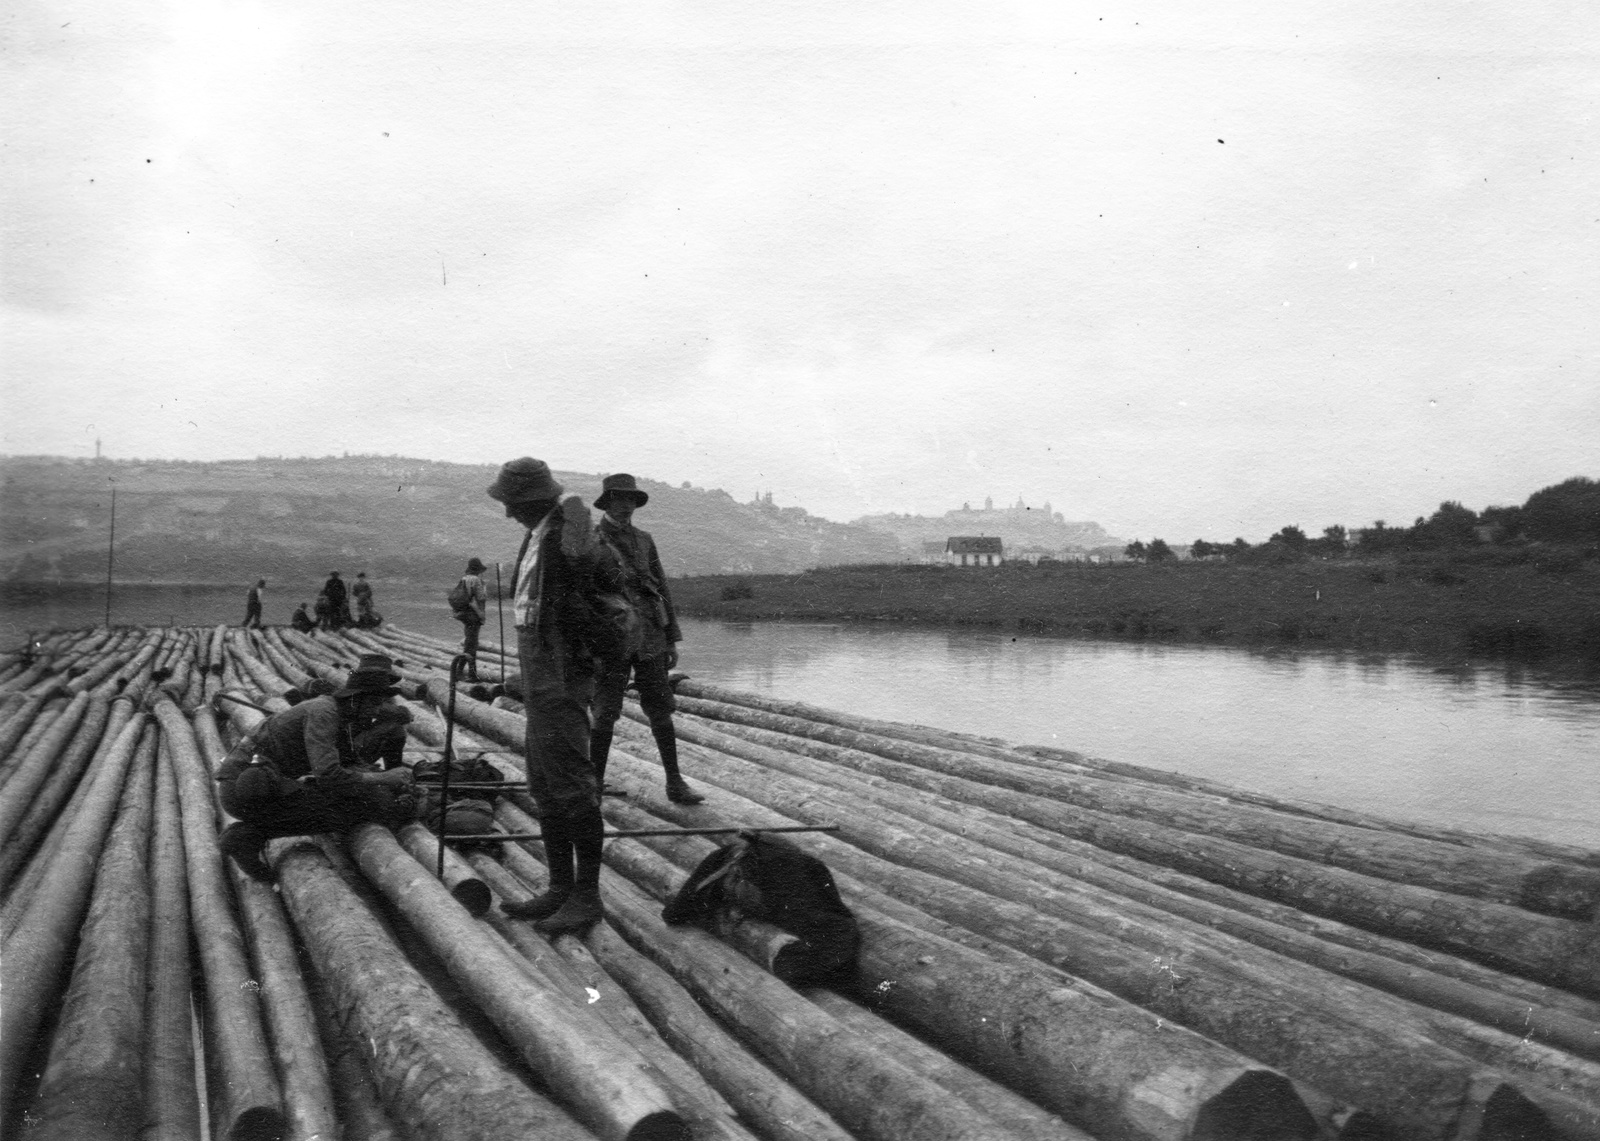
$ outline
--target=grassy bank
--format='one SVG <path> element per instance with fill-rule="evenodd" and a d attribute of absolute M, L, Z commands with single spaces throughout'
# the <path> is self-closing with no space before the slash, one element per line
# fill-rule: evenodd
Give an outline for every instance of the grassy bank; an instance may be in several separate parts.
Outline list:
<path fill-rule="evenodd" d="M 718 619 L 877 620 L 940 626 L 976 626 L 1064 636 L 1254 645 L 1279 644 L 1529 657 L 1578 655 L 1600 659 L 1600 563 L 1577 552 L 1471 551 L 1380 561 L 1309 561 L 1269 567 L 1207 562 L 1108 565 L 1016 564 L 984 569 L 890 565 L 823 568 L 795 575 L 701 576 L 673 581 L 674 600 L 682 614 Z"/>

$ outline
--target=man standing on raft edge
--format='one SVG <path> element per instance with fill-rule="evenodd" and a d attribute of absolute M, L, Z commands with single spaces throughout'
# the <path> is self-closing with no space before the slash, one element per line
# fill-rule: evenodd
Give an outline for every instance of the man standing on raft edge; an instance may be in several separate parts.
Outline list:
<path fill-rule="evenodd" d="M 665 771 L 667 799 L 677 804 L 695 805 L 705 798 L 692 790 L 680 774 L 672 715 L 676 706 L 667 673 L 678 664 L 677 642 L 682 638 L 654 542 L 650 534 L 631 525 L 635 509 L 648 503 L 648 494 L 639 488 L 632 474 L 619 473 L 603 477 L 601 493 L 593 505 L 604 512 L 595 530 L 601 558 L 615 561 L 611 576 L 620 580 L 622 593 L 640 616 L 640 644 L 631 657 L 601 661 L 594 699 L 591 756 L 602 790 L 615 724 L 621 714 L 624 695 L 631 672 Z"/>
<path fill-rule="evenodd" d="M 536 928 L 550 934 L 581 930 L 603 917 L 599 886 L 603 834 L 599 782 L 591 764 L 588 706 L 593 689 L 593 664 L 586 630 L 596 554 L 588 509 L 577 496 L 566 497 L 544 462 L 526 456 L 504 464 L 486 494 L 504 505 L 505 514 L 528 529 L 513 572 L 511 590 L 526 713 L 526 766 L 529 791 L 537 806 L 549 873 L 548 891 L 526 902 L 501 905 L 509 916 L 536 920 Z"/>

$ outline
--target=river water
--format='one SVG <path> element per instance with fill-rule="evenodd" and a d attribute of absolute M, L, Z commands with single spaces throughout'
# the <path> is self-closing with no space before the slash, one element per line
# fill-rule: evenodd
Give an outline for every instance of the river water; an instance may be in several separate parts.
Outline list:
<path fill-rule="evenodd" d="M 925 724 L 1199 775 L 1267 793 L 1448 826 L 1525 835 L 1600 848 L 1600 684 L 1500 663 L 1447 663 L 1409 656 L 1150 645 L 846 624 L 687 622 L 681 669 L 707 681 L 880 718 Z M 244 588 L 118 587 L 113 595 L 113 623 L 200 625 L 242 620 Z M 40 597 L 7 596 L 0 617 L 0 646 L 12 648 L 32 629 L 84 626 L 105 621 L 103 591 Z M 448 638 L 460 637 L 438 590 L 377 585 L 377 609 L 403 627 Z M 267 621 L 283 622 L 297 599 L 268 593 Z M 498 637 L 493 614 L 485 638 Z"/>

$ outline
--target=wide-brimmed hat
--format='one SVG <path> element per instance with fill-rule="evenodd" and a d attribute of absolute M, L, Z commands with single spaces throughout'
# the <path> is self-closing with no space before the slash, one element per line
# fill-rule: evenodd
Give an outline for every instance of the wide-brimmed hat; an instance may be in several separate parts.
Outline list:
<path fill-rule="evenodd" d="M 332 693 L 336 699 L 363 694 L 377 694 L 387 696 L 398 696 L 401 691 L 396 685 L 401 679 L 401 675 L 394 671 L 392 660 L 384 654 L 362 654 L 355 669 L 351 670 L 344 685 Z"/>
<path fill-rule="evenodd" d="M 506 504 L 513 504 L 543 500 L 555 500 L 560 498 L 564 490 L 563 486 L 554 479 L 546 462 L 528 457 L 521 457 L 502 465 L 493 484 L 486 489 L 491 498 Z"/>
<path fill-rule="evenodd" d="M 638 507 L 648 502 L 649 494 L 638 488 L 634 475 L 624 473 L 617 473 L 603 477 L 601 494 L 593 501 L 596 509 L 605 510 L 614 496 L 630 497 Z"/>
<path fill-rule="evenodd" d="M 486 569 L 486 565 L 478 557 L 474 556 L 469 559 L 466 565 L 466 571 L 470 574 L 477 574 L 482 572 Z"/>

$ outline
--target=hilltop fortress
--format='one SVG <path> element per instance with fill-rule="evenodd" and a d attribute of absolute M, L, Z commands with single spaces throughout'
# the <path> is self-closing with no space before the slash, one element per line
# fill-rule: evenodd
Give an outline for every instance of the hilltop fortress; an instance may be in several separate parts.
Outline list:
<path fill-rule="evenodd" d="M 910 554 L 921 554 L 925 544 L 942 544 L 951 536 L 999 536 L 1009 554 L 1029 549 L 1054 554 L 1082 554 L 1103 547 L 1122 547 L 1123 541 L 1107 533 L 1093 521 L 1068 521 L 1046 501 L 1034 508 L 1020 498 L 1012 506 L 996 508 L 992 499 L 985 499 L 982 509 L 974 509 L 969 502 L 940 516 L 888 514 L 866 516 L 853 520 L 853 524 L 893 533 Z"/>

